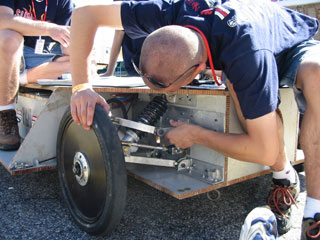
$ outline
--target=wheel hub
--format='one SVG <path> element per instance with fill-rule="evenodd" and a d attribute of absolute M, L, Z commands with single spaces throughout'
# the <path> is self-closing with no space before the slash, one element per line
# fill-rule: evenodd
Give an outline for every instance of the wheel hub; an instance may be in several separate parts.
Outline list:
<path fill-rule="evenodd" d="M 77 152 L 74 157 L 72 170 L 78 183 L 82 186 L 85 186 L 87 183 L 89 179 L 90 173 L 90 168 L 88 162 L 88 160 L 85 154 L 81 152 Z"/>

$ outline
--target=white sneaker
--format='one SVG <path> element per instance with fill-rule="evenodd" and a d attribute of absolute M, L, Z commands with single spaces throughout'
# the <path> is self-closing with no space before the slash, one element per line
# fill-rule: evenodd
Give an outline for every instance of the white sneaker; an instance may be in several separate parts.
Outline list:
<path fill-rule="evenodd" d="M 269 208 L 265 207 L 258 207 L 254 209 L 247 215 L 247 216 L 242 226 L 239 240 L 274 240 L 278 238 L 277 225 L 277 221 L 275 216 L 271 210 Z"/>

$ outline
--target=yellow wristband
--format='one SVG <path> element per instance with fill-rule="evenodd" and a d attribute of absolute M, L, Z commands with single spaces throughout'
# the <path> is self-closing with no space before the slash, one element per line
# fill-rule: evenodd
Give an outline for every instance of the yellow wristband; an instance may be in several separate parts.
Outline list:
<path fill-rule="evenodd" d="M 91 89 L 92 87 L 90 83 L 81 83 L 83 84 L 79 84 L 73 87 L 72 89 L 72 93 L 74 93 L 82 89 L 86 89 L 90 88 Z"/>

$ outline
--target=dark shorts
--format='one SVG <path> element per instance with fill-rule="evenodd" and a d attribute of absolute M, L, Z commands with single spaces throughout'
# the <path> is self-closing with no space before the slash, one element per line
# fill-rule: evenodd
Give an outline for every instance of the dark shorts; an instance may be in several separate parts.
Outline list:
<path fill-rule="evenodd" d="M 277 58 L 277 63 L 279 71 L 280 87 L 288 87 L 293 88 L 294 93 L 297 104 L 300 112 L 303 113 L 305 112 L 306 102 L 305 98 L 303 94 L 300 90 L 295 87 L 296 76 L 299 65 L 303 60 L 316 55 L 320 57 L 320 41 L 314 40 L 308 40 L 301 43 L 282 56 Z"/>

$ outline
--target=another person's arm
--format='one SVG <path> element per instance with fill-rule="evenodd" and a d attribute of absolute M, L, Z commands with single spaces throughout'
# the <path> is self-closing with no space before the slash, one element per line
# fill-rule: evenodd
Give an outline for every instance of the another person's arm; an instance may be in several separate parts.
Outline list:
<path fill-rule="evenodd" d="M 121 47 L 123 40 L 125 34 L 124 31 L 118 30 L 116 30 L 115 33 L 112 46 L 110 53 L 109 61 L 107 71 L 106 73 L 101 76 L 111 76 L 114 74 L 115 68 L 117 64 L 117 60 L 121 49 Z"/>
<path fill-rule="evenodd" d="M 120 2 L 109 5 L 88 6 L 76 9 L 75 9 L 72 16 L 71 25 L 70 51 L 71 57 L 71 65 L 73 92 L 71 99 L 71 112 L 73 119 L 77 124 L 81 125 L 86 129 L 90 129 L 92 122 L 96 103 L 102 105 L 107 112 L 109 107 L 104 98 L 103 98 L 92 89 L 90 85 L 90 66 L 91 62 L 90 58 L 90 54 L 92 50 L 96 31 L 99 26 L 106 26 L 118 29 L 122 29 L 121 14 L 121 2 Z"/>
<path fill-rule="evenodd" d="M 13 30 L 19 33 L 24 36 L 49 36 L 53 39 L 59 42 L 63 47 L 68 47 L 69 43 L 69 34 L 70 34 L 68 26 L 62 26 L 52 23 L 41 21 L 37 21 L 17 16 L 15 16 L 13 11 L 11 8 L 4 6 L 0 6 L 0 30 L 7 29 Z"/>

